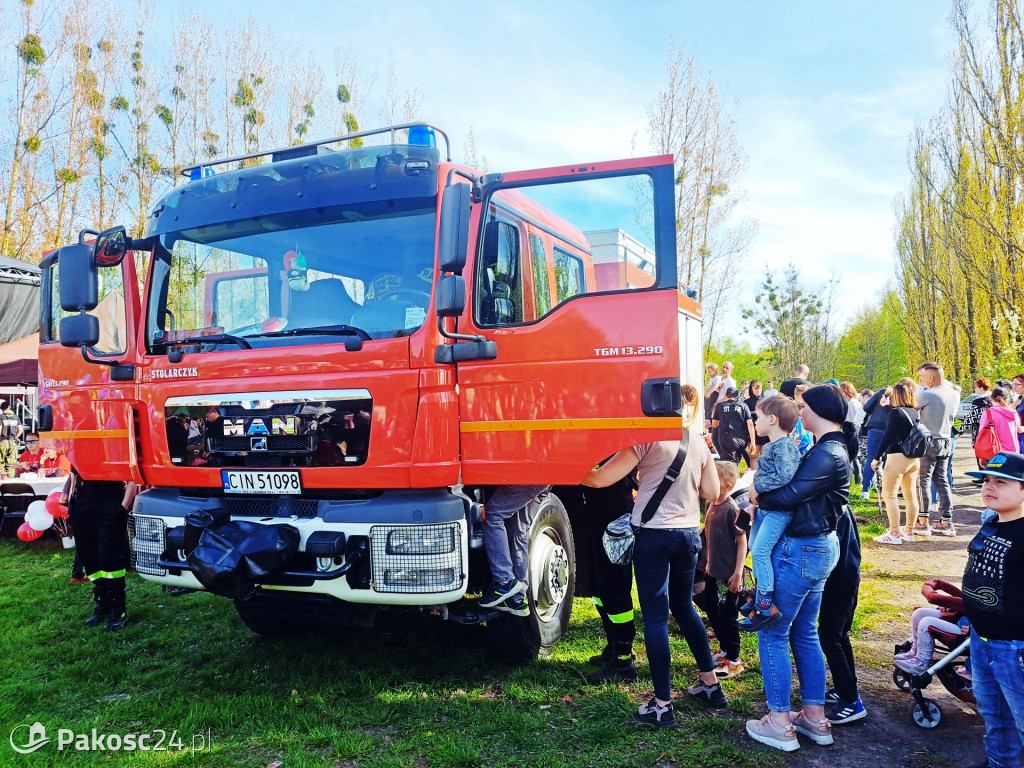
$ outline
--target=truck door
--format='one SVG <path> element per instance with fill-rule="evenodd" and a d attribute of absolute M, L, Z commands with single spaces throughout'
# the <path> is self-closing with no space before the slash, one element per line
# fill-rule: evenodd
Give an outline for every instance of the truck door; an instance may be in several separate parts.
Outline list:
<path fill-rule="evenodd" d="M 634 444 L 682 437 L 679 381 L 686 357 L 681 347 L 680 295 L 677 286 L 673 157 L 664 156 L 487 176 L 475 191 L 469 230 L 469 257 L 464 271 L 467 301 L 457 329 L 460 334 L 477 335 L 496 342 L 497 358 L 457 362 L 463 482 L 471 484 L 576 484 L 597 461 Z"/>
<path fill-rule="evenodd" d="M 61 309 L 59 297 L 60 255 L 64 249 L 60 249 L 42 260 L 41 339 L 39 350 L 39 371 L 40 436 L 43 441 L 52 440 L 58 449 L 65 452 L 74 467 L 84 478 L 143 482 L 138 467 L 133 404 L 137 399 L 135 372 L 140 304 L 135 252 L 128 251 L 119 265 L 99 268 L 98 305 L 87 313 L 99 319 L 100 339 L 86 354 L 102 363 L 86 361 L 81 348 L 60 346 L 59 320 L 70 314 Z"/>

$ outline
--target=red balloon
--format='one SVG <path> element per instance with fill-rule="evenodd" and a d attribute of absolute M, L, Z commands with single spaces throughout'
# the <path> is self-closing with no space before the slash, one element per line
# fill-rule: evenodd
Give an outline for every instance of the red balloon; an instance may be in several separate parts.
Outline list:
<path fill-rule="evenodd" d="M 26 542 L 30 542 L 39 538 L 43 535 L 43 531 L 38 531 L 31 528 L 27 522 L 18 527 L 17 534 L 18 538 Z"/>
<path fill-rule="evenodd" d="M 60 503 L 61 491 L 53 491 L 47 497 L 45 501 L 45 509 L 56 519 L 68 518 L 68 510 L 67 506 Z"/>

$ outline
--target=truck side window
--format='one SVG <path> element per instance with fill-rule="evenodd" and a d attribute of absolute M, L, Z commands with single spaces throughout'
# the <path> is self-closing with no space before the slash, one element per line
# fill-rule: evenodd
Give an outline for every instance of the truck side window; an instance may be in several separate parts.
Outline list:
<path fill-rule="evenodd" d="M 92 349 L 94 353 L 102 355 L 121 355 L 127 350 L 127 328 L 123 274 L 121 266 L 99 268 L 99 302 L 96 308 L 87 313 L 99 319 L 100 340 Z M 63 311 L 59 304 L 59 262 L 53 265 L 50 270 L 52 282 L 50 316 L 45 333 L 46 341 L 59 341 L 59 320 L 73 313 Z"/>
<path fill-rule="evenodd" d="M 530 233 L 530 247 L 533 271 L 533 278 L 535 298 L 536 315 L 538 319 L 549 313 L 551 307 L 550 288 L 545 245 L 543 239 L 537 235 Z"/>
<path fill-rule="evenodd" d="M 605 293 L 652 289 L 659 285 L 659 274 L 664 277 L 662 288 L 677 285 L 673 231 L 665 226 L 666 211 L 656 221 L 654 176 L 640 169 L 635 174 L 538 183 L 526 182 L 521 187 L 503 186 L 485 197 L 473 283 L 475 319 L 480 326 L 526 324 L 559 312 L 559 307 Z M 664 241 L 659 252 L 655 247 L 657 232 Z"/>
<path fill-rule="evenodd" d="M 554 252 L 554 261 L 557 296 L 559 302 L 576 295 L 587 292 L 584 276 L 584 267 L 581 259 L 555 247 Z"/>
<path fill-rule="evenodd" d="M 482 261 L 478 267 L 476 280 L 477 314 L 481 325 L 505 325 L 523 321 L 523 305 L 519 229 L 513 224 L 492 216 L 487 220 Z"/>

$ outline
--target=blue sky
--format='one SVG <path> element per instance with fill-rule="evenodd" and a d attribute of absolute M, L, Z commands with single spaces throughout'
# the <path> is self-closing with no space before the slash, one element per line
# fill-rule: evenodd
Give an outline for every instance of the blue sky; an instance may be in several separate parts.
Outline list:
<path fill-rule="evenodd" d="M 741 276 L 749 303 L 766 267 L 779 271 L 792 261 L 809 281 L 823 280 L 833 268 L 842 276 L 841 309 L 847 317 L 871 300 L 893 274 L 893 199 L 906 183 L 906 148 L 914 123 L 927 121 L 940 110 L 945 94 L 948 55 L 953 45 L 946 0 L 823 2 L 816 0 L 678 0 L 674 2 L 508 2 L 492 4 L 438 0 L 416 3 L 301 2 L 290 6 L 267 0 L 251 0 L 246 5 L 208 0 L 202 7 L 221 27 L 248 10 L 284 44 L 308 49 L 322 60 L 330 82 L 335 49 L 348 49 L 383 80 L 390 50 L 401 86 L 421 92 L 420 116 L 443 127 L 452 138 L 454 158 L 460 159 L 470 125 L 492 172 L 647 154 L 645 107 L 664 85 L 669 36 L 696 48 L 701 65 L 735 105 L 736 132 L 750 162 L 741 182 L 747 197 L 741 212 L 758 220 L 760 229 Z M 158 3 L 159 13 L 168 14 L 176 5 Z"/>

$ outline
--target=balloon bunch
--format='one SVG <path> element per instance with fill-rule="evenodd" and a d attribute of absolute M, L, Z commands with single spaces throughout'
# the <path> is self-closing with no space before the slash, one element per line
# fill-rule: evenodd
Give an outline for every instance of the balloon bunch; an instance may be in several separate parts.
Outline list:
<path fill-rule="evenodd" d="M 28 507 L 25 514 L 25 520 L 17 531 L 17 537 L 23 541 L 29 542 L 39 539 L 47 529 L 52 527 L 63 537 L 70 536 L 70 527 L 68 519 L 68 507 L 60 502 L 61 491 L 54 491 L 44 500 L 35 500 Z"/>

